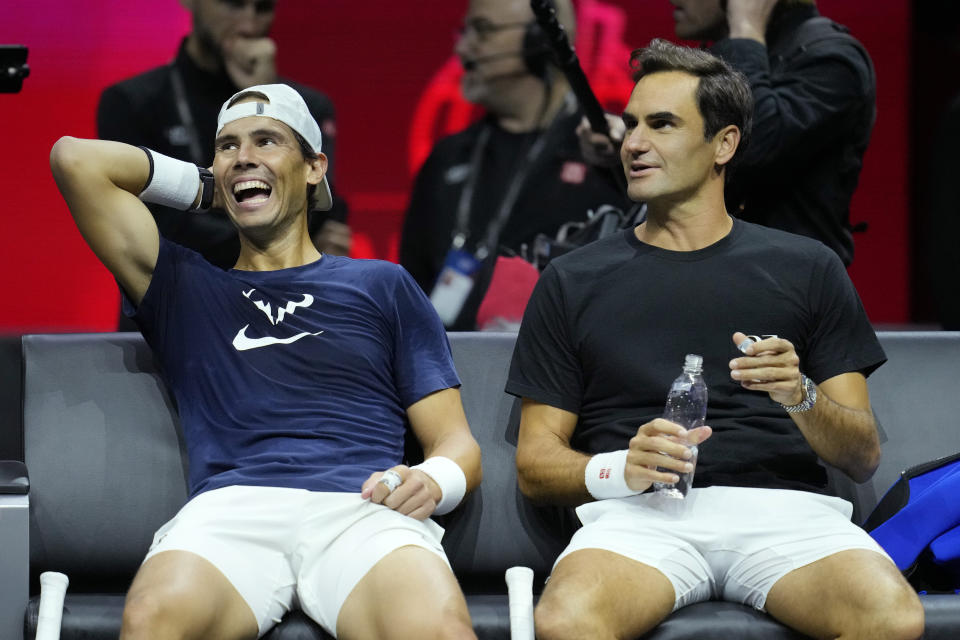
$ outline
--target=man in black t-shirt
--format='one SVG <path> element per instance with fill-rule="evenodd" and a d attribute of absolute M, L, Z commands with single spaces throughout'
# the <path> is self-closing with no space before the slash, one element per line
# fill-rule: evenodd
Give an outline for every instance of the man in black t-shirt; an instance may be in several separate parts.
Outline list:
<path fill-rule="evenodd" d="M 819 242 L 731 218 L 724 207 L 724 177 L 750 130 L 752 101 L 747 79 L 711 54 L 658 41 L 634 54 L 638 80 L 623 116 L 627 132 L 621 153 L 631 199 L 648 202 L 647 219 L 637 227 L 553 260 L 539 281 L 525 313 L 506 390 L 524 398 L 517 456 L 520 489 L 534 501 L 575 506 L 582 525 L 558 560 L 534 615 L 539 638 L 637 637 L 677 608 L 709 599 L 724 599 L 763 609 L 788 626 L 815 637 L 918 638 L 923 630 L 923 606 L 890 559 L 864 531 L 850 522 L 851 504 L 826 494 L 825 461 L 860 482 L 872 476 L 881 451 L 865 378 L 886 359 L 839 258 Z M 688 353 L 702 354 L 709 399 L 705 426 L 687 429 L 661 418 L 667 392 Z M 693 489 L 681 500 L 646 491 L 656 482 L 673 484 L 696 463 Z M 689 446 L 700 445 L 698 461 Z"/>

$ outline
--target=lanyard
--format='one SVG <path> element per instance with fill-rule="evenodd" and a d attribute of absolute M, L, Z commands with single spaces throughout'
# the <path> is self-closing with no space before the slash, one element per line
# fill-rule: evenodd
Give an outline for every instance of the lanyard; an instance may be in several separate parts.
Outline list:
<path fill-rule="evenodd" d="M 174 91 L 174 96 L 178 113 L 186 134 L 189 140 L 190 153 L 194 163 L 198 165 L 203 165 L 203 154 L 199 142 L 199 138 L 194 121 L 187 102 L 185 89 L 181 75 L 174 62 L 170 64 L 172 82 Z"/>
<path fill-rule="evenodd" d="M 556 114 L 547 129 L 542 132 L 528 150 L 520 169 L 516 172 L 507 188 L 496 216 L 490 221 L 483 238 L 477 245 L 474 256 L 483 261 L 496 246 L 502 229 L 509 219 L 523 186 L 530 172 L 562 118 L 574 106 L 568 93 L 564 106 Z M 487 124 L 480 132 L 470 159 L 470 170 L 458 203 L 456 223 L 452 243 L 453 249 L 462 249 L 469 234 L 469 225 L 473 195 L 476 187 L 484 154 L 492 132 L 493 124 Z"/>

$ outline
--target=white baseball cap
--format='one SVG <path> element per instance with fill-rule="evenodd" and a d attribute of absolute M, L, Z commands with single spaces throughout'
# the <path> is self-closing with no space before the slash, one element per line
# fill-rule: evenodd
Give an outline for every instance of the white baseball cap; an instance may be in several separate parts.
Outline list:
<path fill-rule="evenodd" d="M 253 86 L 239 91 L 224 103 L 219 113 L 216 136 L 227 123 L 244 117 L 257 116 L 269 117 L 285 124 L 301 136 L 315 153 L 321 153 L 322 138 L 319 126 L 311 114 L 304 100 L 296 90 L 285 84 L 270 84 Z M 325 211 L 332 208 L 332 196 L 325 174 L 314 195 L 312 208 Z M 246 102 L 229 106 L 234 101 L 249 94 L 262 94 L 269 102 Z"/>

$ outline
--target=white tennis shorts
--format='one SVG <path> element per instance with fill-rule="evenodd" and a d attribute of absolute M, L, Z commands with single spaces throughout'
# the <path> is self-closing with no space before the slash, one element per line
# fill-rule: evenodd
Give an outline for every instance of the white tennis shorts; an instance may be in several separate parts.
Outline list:
<path fill-rule="evenodd" d="M 145 560 L 163 551 L 178 550 L 189 551 L 211 562 L 234 586 L 254 613 L 261 637 L 293 607 L 299 607 L 329 633 L 335 637 L 338 612 L 354 587 L 379 560 L 398 548 L 412 545 L 428 549 L 448 562 L 440 542 L 444 529 L 431 520 L 420 521 L 360 498 L 360 493 L 328 493 L 275 487 L 231 486 L 202 493 L 187 503 L 176 516 L 158 530 Z"/>
<path fill-rule="evenodd" d="M 852 505 L 843 499 L 801 491 L 731 487 L 692 489 L 684 501 L 648 494 L 586 503 L 576 510 L 583 525 L 556 562 L 574 551 L 591 548 L 611 551 L 657 569 L 671 581 L 676 595 L 674 610 L 701 601 L 720 599 L 742 603 L 763 611 L 768 592 L 778 580 L 793 570 L 844 550 L 867 549 L 889 557 L 865 531 L 850 521 Z"/>

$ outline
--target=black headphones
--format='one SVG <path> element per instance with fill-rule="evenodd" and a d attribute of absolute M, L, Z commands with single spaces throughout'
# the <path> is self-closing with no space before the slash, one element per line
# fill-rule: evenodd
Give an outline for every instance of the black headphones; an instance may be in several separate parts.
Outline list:
<path fill-rule="evenodd" d="M 547 74 L 547 67 L 552 59 L 552 51 L 545 34 L 536 20 L 532 20 L 526 27 L 523 40 L 522 54 L 526 67 L 531 74 L 539 78 L 545 78 Z"/>
<path fill-rule="evenodd" d="M 548 71 L 548 66 L 554 59 L 553 51 L 545 33 L 535 18 L 526 26 L 523 41 L 522 54 L 526 67 L 531 74 L 542 79 L 546 78 Z"/>
<path fill-rule="evenodd" d="M 537 21 L 534 19 L 525 24 L 520 52 L 501 52 L 469 59 L 463 59 L 464 69 L 471 70 L 481 64 L 498 59 L 518 56 L 522 58 L 527 72 L 544 81 L 549 82 L 549 65 L 555 62 L 555 55 L 547 35 Z M 553 4 L 552 0 L 547 0 L 548 4 Z"/>

